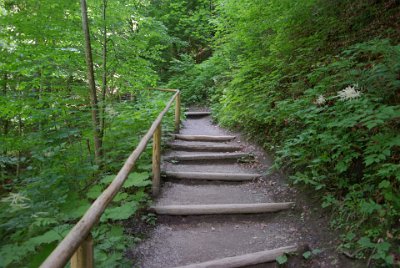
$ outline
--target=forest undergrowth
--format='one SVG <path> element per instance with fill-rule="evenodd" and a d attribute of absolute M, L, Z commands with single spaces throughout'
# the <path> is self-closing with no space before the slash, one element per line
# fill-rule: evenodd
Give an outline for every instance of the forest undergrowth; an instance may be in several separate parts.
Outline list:
<path fill-rule="evenodd" d="M 163 51 L 171 42 L 164 26 L 158 21 L 148 16 L 148 4 L 140 1 L 89 1 L 88 14 L 92 45 L 97 101 L 94 107 L 87 86 L 84 42 L 79 1 L 35 1 L 31 0 L 13 1 L 0 1 L 0 71 L 1 75 L 0 112 L 0 267 L 38 267 L 86 211 L 90 205 L 110 183 L 157 116 L 164 108 L 172 94 L 152 92 L 144 88 L 156 85 L 159 76 L 155 67 L 162 61 Z M 124 228 L 125 220 L 151 221 L 153 217 L 143 213 L 151 200 L 148 194 L 151 166 L 151 148 L 147 148 L 121 190 L 115 197 L 92 232 L 95 245 L 95 261 L 97 267 L 129 267 L 133 264 L 125 256 L 126 249 L 137 241 L 142 234 L 128 234 Z M 94 141 L 92 110 L 96 110 L 99 123 L 96 127 L 101 140 L 100 147 Z M 170 111 L 164 119 L 163 130 L 167 134 L 173 128 L 173 115 Z"/>

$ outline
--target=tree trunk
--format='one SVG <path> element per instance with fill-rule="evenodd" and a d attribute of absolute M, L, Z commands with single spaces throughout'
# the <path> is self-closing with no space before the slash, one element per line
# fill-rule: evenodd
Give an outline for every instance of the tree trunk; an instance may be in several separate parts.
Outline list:
<path fill-rule="evenodd" d="M 9 131 L 9 125 L 10 121 L 6 117 L 2 119 L 0 117 L 0 122 L 2 122 L 3 126 L 3 130 L 4 136 L 7 136 Z M 3 95 L 5 98 L 7 94 L 7 90 L 8 76 L 6 72 L 3 75 Z M 3 153 L 5 157 L 7 154 L 7 149 L 4 149 Z"/>
<path fill-rule="evenodd" d="M 3 96 L 6 97 L 7 93 L 7 84 L 8 76 L 6 72 L 3 75 Z M 2 118 L 3 124 L 4 135 L 6 135 L 8 134 L 9 124 L 9 120 L 6 118 L 4 118 L 3 120 Z"/>
<path fill-rule="evenodd" d="M 85 41 L 85 52 L 87 67 L 87 74 L 88 78 L 89 90 L 91 102 L 91 109 L 93 129 L 94 131 L 95 159 L 97 164 L 100 164 L 102 156 L 102 143 L 100 126 L 99 109 L 96 91 L 96 87 L 95 83 L 94 74 L 92 54 L 89 29 L 88 21 L 86 0 L 81 0 L 82 21 L 82 25 Z"/>
<path fill-rule="evenodd" d="M 101 139 L 103 139 L 105 126 L 105 110 L 106 106 L 105 99 L 106 101 L 107 81 L 107 31 L 106 18 L 107 0 L 103 0 L 103 42 L 102 46 L 103 46 L 102 56 L 103 60 L 102 67 L 103 74 L 102 75 L 102 84 L 101 105 L 101 110 L 102 118 L 101 116 L 100 135 Z"/>
<path fill-rule="evenodd" d="M 22 153 L 21 150 L 18 150 L 17 158 L 16 175 L 17 179 L 20 176 L 21 166 Z M 18 135 L 21 139 L 22 135 L 22 121 L 21 114 L 19 114 L 18 117 Z"/>

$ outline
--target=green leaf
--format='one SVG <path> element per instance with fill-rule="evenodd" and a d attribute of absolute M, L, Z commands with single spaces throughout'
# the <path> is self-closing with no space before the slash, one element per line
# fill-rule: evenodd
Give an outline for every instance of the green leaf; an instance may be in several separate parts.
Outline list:
<path fill-rule="evenodd" d="M 106 209 L 103 215 L 99 221 L 104 222 L 108 220 L 114 220 L 112 221 L 119 220 L 125 220 L 132 216 L 137 210 L 137 203 L 134 201 L 126 203 L 124 205 L 117 207 L 113 207 Z"/>
<path fill-rule="evenodd" d="M 123 186 L 125 188 L 134 187 L 132 186 L 139 187 L 144 187 L 152 184 L 150 180 L 148 180 L 149 176 L 149 173 L 146 172 L 138 173 L 134 172 L 129 175 Z"/>
<path fill-rule="evenodd" d="M 119 193 L 114 197 L 113 201 L 117 202 L 125 200 L 130 196 L 127 193 L 121 192 Z"/>
<path fill-rule="evenodd" d="M 320 249 L 314 249 L 313 251 L 312 249 L 312 254 L 315 255 L 317 255 L 321 253 L 323 251 Z"/>
<path fill-rule="evenodd" d="M 312 252 L 311 251 L 307 251 L 302 254 L 305 259 L 309 259 L 312 255 Z"/>
<path fill-rule="evenodd" d="M 110 235 L 113 236 L 121 236 L 123 235 L 123 231 L 124 231 L 123 227 L 119 226 L 113 225 L 110 230 Z"/>
<path fill-rule="evenodd" d="M 63 238 L 62 237 L 59 233 L 54 230 L 50 230 L 42 235 L 35 237 L 32 238 L 27 241 L 27 243 L 36 246 L 43 244 L 48 244 L 59 240 Z"/>
<path fill-rule="evenodd" d="M 108 185 L 109 184 L 113 181 L 116 176 L 117 175 L 108 175 L 104 177 L 103 177 L 100 182 L 100 183 Z"/>
<path fill-rule="evenodd" d="M 367 200 L 369 201 L 363 200 L 361 202 L 361 208 L 360 210 L 362 213 L 371 214 L 375 211 L 377 211 L 381 209 L 381 205 L 378 204 L 372 200 Z"/>
<path fill-rule="evenodd" d="M 392 185 L 391 184 L 389 181 L 385 180 L 384 180 L 380 182 L 378 186 L 380 189 L 388 188 Z"/>
<path fill-rule="evenodd" d="M 285 255 L 280 255 L 282 256 L 278 256 L 276 259 L 277 263 L 281 265 L 281 264 L 285 264 L 288 260 L 287 256 Z"/>
<path fill-rule="evenodd" d="M 379 251 L 387 252 L 390 248 L 390 244 L 387 242 L 383 242 L 376 244 L 376 249 Z"/>
<path fill-rule="evenodd" d="M 101 194 L 103 187 L 100 185 L 96 185 L 92 187 L 91 187 L 87 193 L 86 195 L 88 198 L 95 199 Z"/>
<path fill-rule="evenodd" d="M 368 237 L 361 237 L 358 241 L 357 243 L 361 246 L 365 248 L 374 248 L 374 243 L 372 243 Z"/>

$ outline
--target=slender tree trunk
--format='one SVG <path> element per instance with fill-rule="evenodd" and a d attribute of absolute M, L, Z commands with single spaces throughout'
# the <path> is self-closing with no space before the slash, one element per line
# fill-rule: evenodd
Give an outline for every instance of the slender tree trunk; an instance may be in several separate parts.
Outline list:
<path fill-rule="evenodd" d="M 3 75 L 3 96 L 6 97 L 7 93 L 8 74 L 5 72 Z M 9 120 L 6 118 L 5 118 L 1 121 L 3 121 L 3 125 L 4 135 L 6 135 L 8 134 L 9 124 Z"/>
<path fill-rule="evenodd" d="M 85 41 L 85 51 L 87 67 L 87 73 L 89 86 L 89 90 L 91 102 L 91 107 L 92 121 L 94 133 L 94 141 L 95 149 L 94 147 L 96 163 L 99 164 L 101 163 L 102 153 L 102 141 L 100 133 L 100 128 L 99 107 L 97 97 L 94 75 L 93 63 L 90 36 L 88 21 L 86 0 L 81 0 L 82 21 L 82 25 Z"/>
<path fill-rule="evenodd" d="M 21 150 L 18 150 L 17 161 L 16 173 L 16 177 L 18 177 L 20 176 L 21 168 L 21 164 L 22 154 Z M 22 137 L 22 121 L 21 114 L 19 114 L 18 117 L 18 133 L 19 137 Z"/>
<path fill-rule="evenodd" d="M 107 31 L 106 18 L 107 0 L 103 0 L 103 42 L 102 46 L 103 46 L 102 56 L 103 60 L 102 67 L 103 71 L 102 76 L 102 84 L 101 105 L 101 114 L 102 114 L 100 127 L 101 131 L 100 130 L 101 139 L 103 139 L 105 126 L 105 109 L 106 105 L 105 100 L 106 100 L 107 82 Z"/>
<path fill-rule="evenodd" d="M 7 75 L 6 71 L 3 75 L 3 85 L 2 92 L 4 97 L 6 97 L 7 93 L 8 73 Z M 6 118 L 2 119 L 0 119 L 3 125 L 3 130 L 4 136 L 7 136 L 9 131 L 9 123 L 10 121 Z M 3 153 L 6 157 L 7 153 L 7 149 L 6 148 L 3 152 Z"/>
<path fill-rule="evenodd" d="M 41 101 L 42 97 L 43 88 L 42 83 L 42 70 L 40 70 L 39 73 L 39 78 L 40 82 L 39 83 L 38 94 L 38 98 L 39 102 Z M 38 128 L 40 133 L 42 130 L 42 121 L 41 119 L 38 123 Z"/>

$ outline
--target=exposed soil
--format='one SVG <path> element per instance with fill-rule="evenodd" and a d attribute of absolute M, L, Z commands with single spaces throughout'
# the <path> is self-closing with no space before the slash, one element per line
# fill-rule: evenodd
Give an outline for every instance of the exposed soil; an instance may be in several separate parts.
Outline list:
<path fill-rule="evenodd" d="M 264 174 L 262 177 L 251 182 L 215 182 L 165 179 L 160 196 L 154 202 L 161 205 L 175 204 L 204 204 L 278 202 L 292 201 L 296 203 L 293 209 L 279 212 L 254 215 L 220 215 L 198 216 L 159 216 L 155 227 L 147 233 L 146 239 L 130 250 L 129 254 L 135 261 L 135 267 L 153 268 L 172 267 L 260 251 L 294 244 L 307 246 L 310 250 L 319 249 L 320 253 L 307 260 L 299 256 L 290 257 L 287 267 L 364 267 L 346 258 L 336 251 L 338 243 L 338 235 L 328 227 L 329 219 L 320 208 L 320 204 L 295 188 L 289 186 L 286 177 L 282 174 L 277 173 L 265 175 L 272 163 L 272 159 L 258 146 L 247 141 L 238 133 L 234 133 L 223 129 L 211 123 L 211 117 L 185 120 L 180 134 L 213 135 L 236 135 L 236 139 L 225 144 L 239 144 L 243 147 L 242 151 L 248 152 L 255 156 L 253 161 L 242 163 L 235 161 L 222 161 L 175 163 L 163 162 L 162 169 L 172 171 L 194 171 L 236 173 L 257 173 Z M 166 151 L 165 156 L 176 154 L 187 154 L 188 152 Z M 258 265 L 253 267 L 277 267 L 275 263 Z"/>

